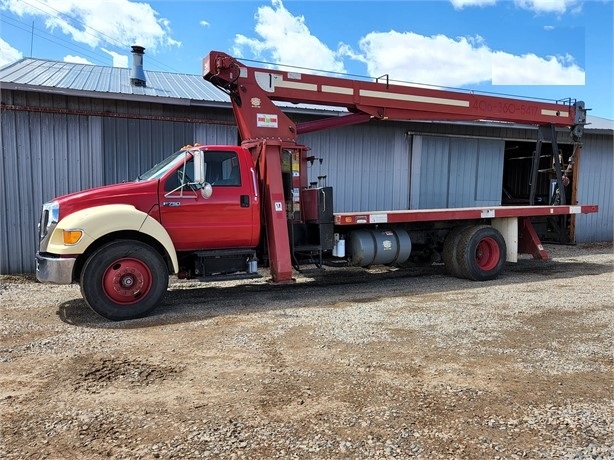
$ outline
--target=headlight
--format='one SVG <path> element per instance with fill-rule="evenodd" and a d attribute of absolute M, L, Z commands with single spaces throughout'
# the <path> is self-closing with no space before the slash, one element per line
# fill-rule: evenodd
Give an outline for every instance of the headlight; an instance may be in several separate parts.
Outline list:
<path fill-rule="evenodd" d="M 57 225 L 59 218 L 59 203 L 54 201 L 43 204 L 41 219 L 39 223 L 39 237 L 42 241 L 49 233 L 51 229 Z"/>

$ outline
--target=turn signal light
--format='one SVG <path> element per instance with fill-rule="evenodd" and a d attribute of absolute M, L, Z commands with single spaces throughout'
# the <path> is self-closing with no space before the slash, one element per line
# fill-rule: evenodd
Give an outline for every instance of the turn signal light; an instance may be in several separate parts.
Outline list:
<path fill-rule="evenodd" d="M 83 231 L 81 230 L 63 230 L 63 238 L 64 244 L 69 245 L 73 245 L 78 243 L 82 237 L 83 235 Z"/>

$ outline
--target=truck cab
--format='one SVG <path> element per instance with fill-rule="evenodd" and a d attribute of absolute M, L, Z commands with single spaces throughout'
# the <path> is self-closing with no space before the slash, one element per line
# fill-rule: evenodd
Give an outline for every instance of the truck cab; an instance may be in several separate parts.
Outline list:
<path fill-rule="evenodd" d="M 36 255 L 37 279 L 42 282 L 65 283 L 79 282 L 86 302 L 93 310 L 110 319 L 124 319 L 143 315 L 156 305 L 166 290 L 170 273 L 186 278 L 225 275 L 240 271 L 245 275 L 256 276 L 255 250 L 260 240 L 260 200 L 253 160 L 248 150 L 235 146 L 195 146 L 183 147 L 131 182 L 100 187 L 62 196 L 44 204 L 39 227 L 39 250 Z"/>
<path fill-rule="evenodd" d="M 164 176 L 159 185 L 159 221 L 168 232 L 177 252 L 188 252 L 206 249 L 233 248 L 254 248 L 259 242 L 259 204 L 254 167 L 249 152 L 239 148 L 226 146 L 203 146 L 188 150 L 183 162 L 179 161 L 172 173 Z M 147 173 L 142 177 L 144 181 L 151 174 Z"/>

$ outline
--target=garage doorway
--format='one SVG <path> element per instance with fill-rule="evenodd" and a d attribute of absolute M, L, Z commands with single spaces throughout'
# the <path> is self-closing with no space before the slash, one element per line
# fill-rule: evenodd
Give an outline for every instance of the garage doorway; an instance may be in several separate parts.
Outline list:
<path fill-rule="evenodd" d="M 502 205 L 529 205 L 531 172 L 536 143 L 529 141 L 518 141 L 510 140 L 505 142 L 503 176 Z M 535 197 L 535 205 L 542 205 L 546 206 L 560 203 L 557 194 L 555 164 L 550 143 L 543 143 L 539 161 Z M 566 216 L 557 216 L 553 217 L 532 218 L 534 228 L 543 242 L 548 242 L 566 244 L 574 241 L 574 235 L 573 220 Z M 569 184 L 564 189 L 566 204 L 576 204 L 576 182 L 577 172 L 573 167 L 574 144 L 558 143 L 559 157 L 563 174 L 569 178 Z"/>

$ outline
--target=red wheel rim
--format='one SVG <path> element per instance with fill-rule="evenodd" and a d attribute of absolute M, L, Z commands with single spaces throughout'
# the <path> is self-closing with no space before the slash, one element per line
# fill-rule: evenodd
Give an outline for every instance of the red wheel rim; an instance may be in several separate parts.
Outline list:
<path fill-rule="evenodd" d="M 481 240 L 478 244 L 476 250 L 476 262 L 479 268 L 484 271 L 489 271 L 495 268 L 499 262 L 500 258 L 500 251 L 499 246 L 493 238 L 488 237 Z"/>
<path fill-rule="evenodd" d="M 108 298 L 116 303 L 124 305 L 128 305 L 136 303 L 148 293 L 152 285 L 152 276 L 150 271 L 146 264 L 139 260 L 131 258 L 123 258 L 114 262 L 108 267 L 103 276 L 102 285 L 104 291 Z"/>

